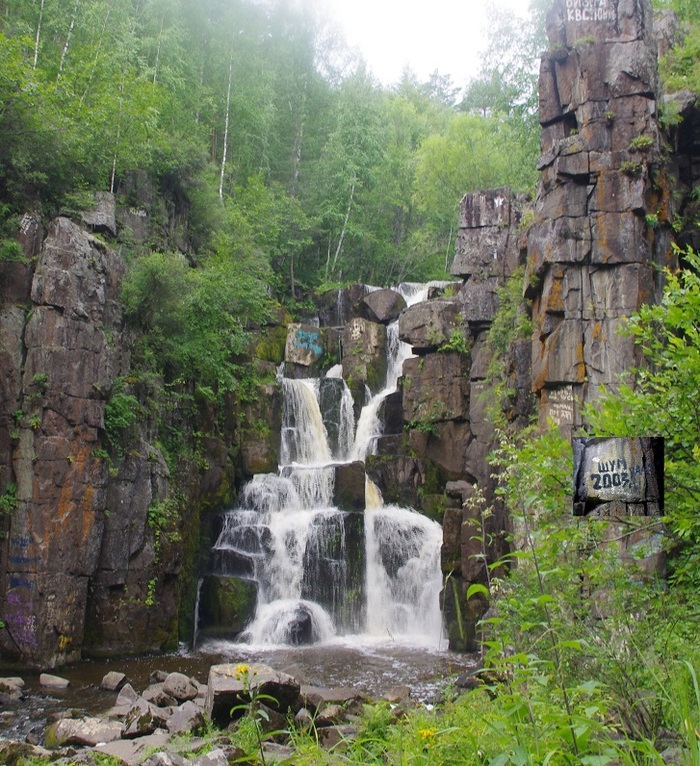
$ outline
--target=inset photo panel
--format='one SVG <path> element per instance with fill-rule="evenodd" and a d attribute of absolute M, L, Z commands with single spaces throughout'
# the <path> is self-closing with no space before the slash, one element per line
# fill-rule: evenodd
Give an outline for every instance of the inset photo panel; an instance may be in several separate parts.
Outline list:
<path fill-rule="evenodd" d="M 627 516 L 657 516 L 663 514 L 664 492 L 664 440 L 660 437 L 583 437 L 572 440 L 574 469 L 573 484 L 573 513 L 578 516 L 620 517 Z"/>

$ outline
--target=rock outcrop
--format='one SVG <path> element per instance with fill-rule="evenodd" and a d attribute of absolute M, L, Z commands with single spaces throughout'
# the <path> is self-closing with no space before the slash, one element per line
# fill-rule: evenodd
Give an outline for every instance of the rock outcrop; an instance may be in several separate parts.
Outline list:
<path fill-rule="evenodd" d="M 662 139 L 658 122 L 657 45 L 652 33 L 651 5 L 643 0 L 624 0 L 614 4 L 594 2 L 579 10 L 557 0 L 548 17 L 549 52 L 542 59 L 540 74 L 540 120 L 542 128 L 541 180 L 527 239 L 528 265 L 528 295 L 533 301 L 533 388 L 539 398 L 542 421 L 551 416 L 564 428 L 581 425 L 580 406 L 595 400 L 600 386 L 615 387 L 619 374 L 640 362 L 632 338 L 619 334 L 623 319 L 645 303 L 659 299 L 659 285 L 654 266 L 670 264 L 670 222 L 673 212 L 669 182 L 661 157 Z"/>
<path fill-rule="evenodd" d="M 264 414 L 273 424 L 280 417 L 281 400 L 274 384 L 267 385 L 268 399 L 256 409 L 252 404 L 226 419 L 227 443 L 213 436 L 199 440 L 197 462 L 183 455 L 173 475 L 158 444 L 158 425 L 154 412 L 145 405 L 154 394 L 150 385 L 129 377 L 131 337 L 125 332 L 120 294 L 125 265 L 119 252 L 64 216 L 53 220 L 45 234 L 38 217 L 24 216 L 19 237 L 26 261 L 0 264 L 0 491 L 0 533 L 0 655 L 45 669 L 89 656 L 152 652 L 174 647 L 188 628 L 181 614 L 192 613 L 195 584 L 179 579 L 184 566 L 193 571 L 198 549 L 201 509 L 221 503 L 235 491 L 234 477 L 276 461 L 280 446 L 256 431 L 244 450 L 239 441 Z M 119 403 L 135 411 L 136 421 L 121 445 L 115 443 L 114 411 Z M 165 427 L 185 433 L 198 430 L 184 412 L 164 414 Z M 197 415 L 213 419 L 211 411 Z M 103 230 L 97 220 L 90 226 Z"/>
<path fill-rule="evenodd" d="M 119 293 L 123 264 L 118 255 L 68 220 L 60 218 L 52 223 L 37 263 L 31 288 L 32 311 L 20 321 L 15 308 L 2 326 L 15 334 L 13 347 L 25 351 L 9 365 L 10 379 L 15 382 L 16 426 L 13 432 L 13 471 L 16 482 L 17 501 L 4 551 L 4 569 L 8 587 L 2 595 L 2 612 L 5 628 L 0 633 L 2 649 L 50 666 L 80 658 L 83 641 L 89 580 L 97 568 L 107 509 L 108 464 L 99 456 L 99 431 L 104 425 L 105 397 L 121 365 L 117 348 L 108 342 L 108 336 L 118 333 L 121 317 Z"/>

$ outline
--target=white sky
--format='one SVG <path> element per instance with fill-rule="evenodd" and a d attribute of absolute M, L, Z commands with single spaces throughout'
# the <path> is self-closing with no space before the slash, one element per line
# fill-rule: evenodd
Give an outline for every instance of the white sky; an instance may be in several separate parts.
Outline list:
<path fill-rule="evenodd" d="M 441 75 L 450 75 L 456 86 L 463 87 L 478 71 L 478 54 L 485 46 L 486 9 L 489 4 L 497 4 L 524 18 L 527 12 L 528 0 L 430 0 L 424 3 L 417 0 L 325 0 L 325 5 L 344 32 L 348 44 L 359 49 L 374 75 L 385 85 L 394 85 L 399 79 L 405 64 L 409 64 L 420 80 L 426 80 L 437 68 Z"/>

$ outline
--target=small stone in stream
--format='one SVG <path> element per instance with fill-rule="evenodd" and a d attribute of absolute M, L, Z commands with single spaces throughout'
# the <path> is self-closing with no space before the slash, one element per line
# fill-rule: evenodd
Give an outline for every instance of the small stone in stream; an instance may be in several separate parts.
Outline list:
<path fill-rule="evenodd" d="M 43 673 L 39 677 L 39 681 L 40 685 L 47 688 L 62 689 L 67 688 L 70 684 L 69 680 L 51 674 Z"/>
<path fill-rule="evenodd" d="M 117 671 L 109 671 L 103 678 L 100 684 L 100 688 L 109 691 L 118 691 L 127 683 L 127 678 L 125 674 Z"/>

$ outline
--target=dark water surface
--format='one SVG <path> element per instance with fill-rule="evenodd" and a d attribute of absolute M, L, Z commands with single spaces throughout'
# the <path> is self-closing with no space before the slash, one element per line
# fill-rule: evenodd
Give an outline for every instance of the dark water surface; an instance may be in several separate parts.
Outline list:
<path fill-rule="evenodd" d="M 206 642 L 193 653 L 184 650 L 174 654 L 108 660 L 84 661 L 77 665 L 59 669 L 54 673 L 71 681 L 66 690 L 48 690 L 39 686 L 37 674 L 0 671 L 0 677 L 21 675 L 25 681 L 25 700 L 0 708 L 0 738 L 23 739 L 33 730 L 40 735 L 50 714 L 73 708 L 84 714 L 99 714 L 111 708 L 117 694 L 99 689 L 99 684 L 106 673 L 113 670 L 125 673 L 135 690 L 141 693 L 149 684 L 149 677 L 156 669 L 170 672 L 179 671 L 206 684 L 210 665 L 226 662 L 264 662 L 299 679 L 302 683 L 326 687 L 350 687 L 376 698 L 397 686 L 409 687 L 412 698 L 430 704 L 456 676 L 477 666 L 477 657 L 419 646 L 352 638 L 306 647 L 287 647 L 253 646 L 223 641 Z"/>

